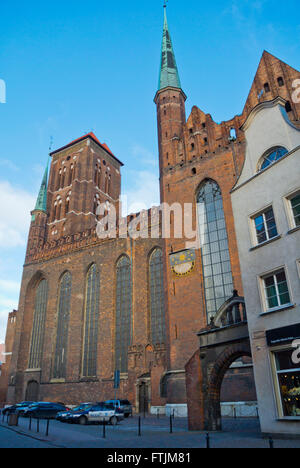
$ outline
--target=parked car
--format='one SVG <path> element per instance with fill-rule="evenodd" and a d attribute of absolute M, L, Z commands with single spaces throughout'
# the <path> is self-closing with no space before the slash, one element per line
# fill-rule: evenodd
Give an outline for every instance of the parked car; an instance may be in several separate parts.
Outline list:
<path fill-rule="evenodd" d="M 25 401 L 18 404 L 8 406 L 2 410 L 2 414 L 4 415 L 11 414 L 16 412 L 20 414 L 20 415 L 24 413 L 22 412 L 35 402 Z"/>
<path fill-rule="evenodd" d="M 57 414 L 56 418 L 58 421 L 65 422 L 70 422 L 70 415 L 74 413 L 82 411 L 83 412 L 84 412 L 92 407 L 98 403 L 93 402 L 95 403 L 89 402 L 91 403 L 83 403 L 76 407 L 67 411 L 62 411 L 58 413 Z"/>
<path fill-rule="evenodd" d="M 89 423 L 99 423 L 108 422 L 112 425 L 115 425 L 119 422 L 124 419 L 124 413 L 120 412 L 115 408 L 113 404 L 101 403 L 103 404 L 98 404 L 84 410 L 70 412 L 68 419 L 71 422 L 80 424 L 85 425 Z"/>
<path fill-rule="evenodd" d="M 55 403 L 47 402 L 40 402 L 32 405 L 27 408 L 24 412 L 24 416 L 26 417 L 51 419 L 55 419 L 57 414 L 58 413 L 62 411 L 68 411 L 68 409 L 64 405 Z"/>
<path fill-rule="evenodd" d="M 130 416 L 132 416 L 133 411 L 132 408 L 132 404 L 127 400 L 108 400 L 104 403 L 109 404 L 113 404 L 115 408 L 123 413 L 124 413 L 124 417 L 127 418 Z"/>

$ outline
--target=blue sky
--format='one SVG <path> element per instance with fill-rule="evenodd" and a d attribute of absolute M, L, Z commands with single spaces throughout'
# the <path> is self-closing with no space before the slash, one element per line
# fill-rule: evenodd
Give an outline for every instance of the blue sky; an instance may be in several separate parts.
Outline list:
<path fill-rule="evenodd" d="M 0 341 L 4 339 L 7 313 L 17 305 L 29 220 L 46 163 L 50 137 L 54 140 L 53 148 L 57 148 L 92 130 L 125 164 L 123 171 L 123 192 L 128 195 L 129 203 L 141 199 L 148 207 L 159 201 L 158 180 L 156 116 L 153 100 L 157 88 L 163 20 L 162 0 L 103 1 L 53 0 L 49 2 L 15 0 L 14 2 L 1 2 L 0 33 L 0 79 L 5 80 L 7 88 L 7 103 L 0 106 Z M 168 17 L 183 89 L 188 96 L 187 114 L 194 104 L 212 115 L 217 122 L 228 119 L 241 112 L 264 48 L 299 70 L 299 39 L 300 33 L 298 0 L 287 0 L 283 3 L 276 0 L 191 1 L 169 0 Z"/>

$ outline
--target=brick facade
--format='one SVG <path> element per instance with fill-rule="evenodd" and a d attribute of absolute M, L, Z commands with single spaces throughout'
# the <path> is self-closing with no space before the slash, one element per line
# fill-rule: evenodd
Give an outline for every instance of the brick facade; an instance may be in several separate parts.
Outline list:
<path fill-rule="evenodd" d="M 127 255 L 132 265 L 132 341 L 128 351 L 128 374 L 122 376 L 118 395 L 133 401 L 136 410 L 140 410 L 139 387 L 147 385 L 149 406 L 187 403 L 185 366 L 198 349 L 197 332 L 207 326 L 201 249 L 197 248 L 195 266 L 191 274 L 177 278 L 170 269 L 169 254 L 186 248 L 186 238 L 154 239 L 141 238 L 134 240 L 123 238 L 100 240 L 95 233 L 97 202 L 111 202 L 119 211 L 119 199 L 121 188 L 121 162 L 92 134 L 88 134 L 53 153 L 47 193 L 47 209 L 33 211 L 21 289 L 16 334 L 10 370 L 9 402 L 24 400 L 29 382 L 35 382 L 39 385 L 38 396 L 39 400 L 53 400 L 73 404 L 84 401 L 99 401 L 113 397 L 114 351 L 116 304 L 116 264 L 122 255 Z M 185 94 L 180 89 L 169 87 L 158 92 L 155 99 L 157 107 L 161 201 L 169 203 L 191 203 L 193 207 L 193 228 L 197 230 L 197 212 L 196 199 L 199 187 L 204 180 L 211 179 L 217 182 L 222 194 L 234 288 L 243 293 L 230 195 L 243 167 L 245 151 L 245 138 L 240 128 L 250 110 L 259 103 L 258 94 L 267 82 L 269 87 L 260 100 L 270 100 L 279 94 L 291 103 L 290 113 L 295 123 L 299 120 L 300 107 L 291 102 L 291 82 L 300 74 L 269 54 L 264 53 L 252 88 L 242 115 L 220 124 L 215 123 L 211 116 L 194 107 L 187 121 L 185 113 Z M 82 376 L 82 345 L 84 333 L 84 312 L 87 271 L 94 262 L 100 271 L 100 292 L 97 361 L 97 376 L 91 380 Z M 166 343 L 151 343 L 150 327 L 149 261 L 151 253 L 157 247 L 163 249 L 166 326 Z M 53 361 L 57 331 L 58 287 L 60 279 L 67 270 L 72 276 L 72 289 L 68 335 L 66 378 L 59 381 L 52 379 Z M 49 283 L 46 320 L 43 342 L 42 363 L 39 370 L 28 369 L 28 364 L 37 286 L 43 278 Z M 236 369 L 227 378 L 233 394 L 232 398 L 228 389 L 224 391 L 228 399 L 253 399 L 253 382 L 251 373 L 242 374 L 243 386 L 242 398 L 236 390 L 240 375 Z M 195 360 L 191 365 L 196 372 L 201 373 Z M 230 131 L 235 128 L 236 138 L 230 138 Z M 285 80 L 283 85 L 276 80 L 280 76 Z"/>

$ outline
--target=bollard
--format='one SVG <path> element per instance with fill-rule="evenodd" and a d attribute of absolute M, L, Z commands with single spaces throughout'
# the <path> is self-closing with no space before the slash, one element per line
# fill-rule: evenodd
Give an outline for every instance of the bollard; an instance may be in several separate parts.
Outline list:
<path fill-rule="evenodd" d="M 102 436 L 104 440 L 106 437 L 106 421 L 103 421 L 103 435 Z"/>
<path fill-rule="evenodd" d="M 157 409 L 157 419 L 159 419 L 159 409 Z"/>
<path fill-rule="evenodd" d="M 140 438 L 141 434 L 141 416 L 139 416 L 138 423 L 138 435 Z"/>
<path fill-rule="evenodd" d="M 173 426 L 172 415 L 170 415 L 170 434 L 174 433 L 173 432 Z"/>
<path fill-rule="evenodd" d="M 210 436 L 208 432 L 206 435 L 206 448 L 210 449 Z"/>
<path fill-rule="evenodd" d="M 39 433 L 39 420 L 37 417 L 37 433 Z"/>
<path fill-rule="evenodd" d="M 32 426 L 32 419 L 30 416 L 29 421 L 29 429 L 31 432 Z"/>
<path fill-rule="evenodd" d="M 271 436 L 269 439 L 269 445 L 272 450 L 274 447 L 274 442 Z"/>
<path fill-rule="evenodd" d="M 235 406 L 234 409 L 234 419 L 237 419 L 237 412 Z"/>
<path fill-rule="evenodd" d="M 175 409 L 173 409 L 173 421 L 175 418 Z"/>
<path fill-rule="evenodd" d="M 46 434 L 46 436 L 49 436 L 49 427 L 50 421 L 51 420 L 47 419 Z"/>

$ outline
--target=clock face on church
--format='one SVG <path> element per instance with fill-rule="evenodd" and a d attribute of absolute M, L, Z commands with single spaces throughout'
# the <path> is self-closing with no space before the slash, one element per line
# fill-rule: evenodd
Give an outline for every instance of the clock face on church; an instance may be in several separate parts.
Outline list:
<path fill-rule="evenodd" d="M 180 252 L 174 253 L 170 255 L 170 260 L 171 268 L 175 276 L 182 277 L 182 276 L 186 276 L 192 272 L 194 270 L 196 257 L 195 256 L 195 251 L 193 250 L 185 250 Z"/>

